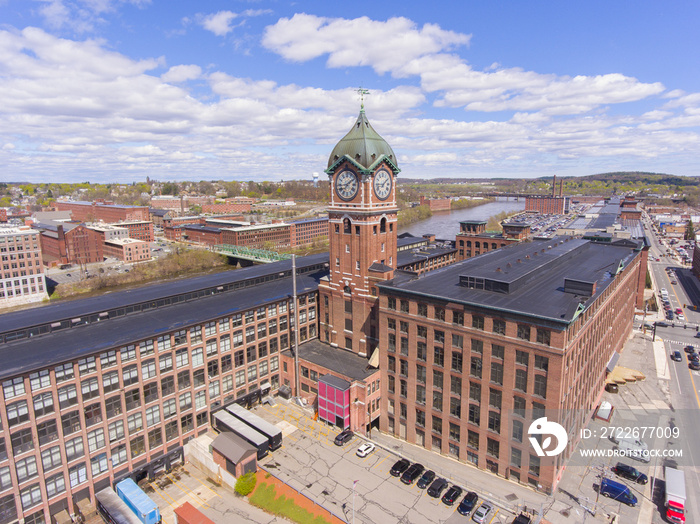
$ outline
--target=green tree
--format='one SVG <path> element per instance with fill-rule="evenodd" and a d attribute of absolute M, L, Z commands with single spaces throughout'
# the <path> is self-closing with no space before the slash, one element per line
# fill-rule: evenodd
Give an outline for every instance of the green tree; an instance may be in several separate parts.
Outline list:
<path fill-rule="evenodd" d="M 236 482 L 235 487 L 235 492 L 242 496 L 246 496 L 250 494 L 254 489 L 256 484 L 256 477 L 253 472 L 249 472 L 240 477 Z"/>
<path fill-rule="evenodd" d="M 686 228 L 684 239 L 687 240 L 693 240 L 695 239 L 695 235 L 694 228 L 692 221 L 689 219 L 687 223 Z"/>

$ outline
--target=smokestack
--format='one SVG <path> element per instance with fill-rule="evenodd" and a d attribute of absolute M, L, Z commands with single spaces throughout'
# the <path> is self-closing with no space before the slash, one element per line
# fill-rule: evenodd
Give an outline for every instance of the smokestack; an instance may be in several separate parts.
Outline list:
<path fill-rule="evenodd" d="M 552 193 L 552 197 L 555 197 L 556 195 L 556 175 L 553 175 L 553 185 L 552 183 L 553 188 Z"/>
<path fill-rule="evenodd" d="M 561 180 L 560 183 L 560 189 L 559 196 L 562 197 L 563 197 L 563 180 Z"/>

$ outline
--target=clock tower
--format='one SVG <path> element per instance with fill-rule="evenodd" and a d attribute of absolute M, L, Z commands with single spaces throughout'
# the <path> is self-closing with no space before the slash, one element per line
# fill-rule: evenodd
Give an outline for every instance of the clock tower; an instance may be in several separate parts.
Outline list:
<path fill-rule="evenodd" d="M 378 344 L 378 313 L 376 283 L 392 278 L 397 261 L 397 212 L 395 179 L 400 171 L 392 147 L 371 127 L 363 108 L 351 130 L 340 140 L 331 153 L 326 171 L 330 180 L 329 232 L 330 268 L 328 280 L 320 282 L 321 340 L 364 356 L 370 356 Z"/>

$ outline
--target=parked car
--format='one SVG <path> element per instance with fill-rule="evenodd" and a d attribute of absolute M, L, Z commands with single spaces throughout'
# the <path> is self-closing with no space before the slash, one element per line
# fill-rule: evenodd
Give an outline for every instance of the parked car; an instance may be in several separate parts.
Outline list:
<path fill-rule="evenodd" d="M 478 508 L 473 515 L 472 518 L 473 521 L 480 524 L 487 522 L 487 519 L 494 507 L 488 502 L 483 502 Z"/>
<path fill-rule="evenodd" d="M 678 362 L 682 361 L 682 356 L 680 352 L 681 351 L 675 350 L 671 355 L 671 359 Z"/>
<path fill-rule="evenodd" d="M 442 498 L 442 502 L 448 506 L 452 506 L 456 500 L 460 497 L 463 491 L 460 487 L 453 485 L 446 491 Z"/>
<path fill-rule="evenodd" d="M 675 311 L 675 313 L 679 315 L 683 312 L 681 308 L 676 308 Z"/>
<path fill-rule="evenodd" d="M 678 314 L 677 316 L 677 320 L 681 322 L 684 322 L 686 320 L 683 314 Z"/>
<path fill-rule="evenodd" d="M 435 477 L 435 473 L 431 470 L 426 470 L 422 475 L 416 484 L 419 489 L 425 489 L 433 481 Z"/>
<path fill-rule="evenodd" d="M 696 335 L 695 333 L 694 338 L 700 338 L 700 332 L 696 332 Z"/>
<path fill-rule="evenodd" d="M 605 389 L 607 392 L 614 393 L 618 393 L 619 388 L 617 384 L 615 383 L 606 383 L 605 385 Z"/>
<path fill-rule="evenodd" d="M 692 370 L 700 370 L 700 362 L 696 361 L 691 361 L 689 364 L 689 368 Z"/>
<path fill-rule="evenodd" d="M 446 480 L 442 478 L 438 477 L 432 483 L 428 489 L 427 492 L 431 497 L 438 498 L 447 486 L 448 484 Z"/>
<path fill-rule="evenodd" d="M 665 322 L 661 321 L 659 322 L 655 322 L 655 325 L 658 327 L 667 327 L 670 325 Z"/>
<path fill-rule="evenodd" d="M 335 437 L 334 442 L 336 446 L 342 446 L 346 443 L 350 441 L 355 434 L 349 429 L 345 429 L 339 434 Z"/>
<path fill-rule="evenodd" d="M 418 463 L 414 463 L 407 469 L 403 473 L 401 477 L 401 481 L 405 484 L 410 485 L 422 474 L 424 470 L 424 466 Z"/>
<path fill-rule="evenodd" d="M 700 355 L 699 355 L 696 353 L 689 353 L 687 356 L 689 361 L 693 361 L 700 362 Z"/>
<path fill-rule="evenodd" d="M 365 457 L 372 453 L 376 448 L 374 444 L 369 442 L 366 442 L 359 447 L 356 453 L 358 457 Z"/>
<path fill-rule="evenodd" d="M 529 515 L 522 513 L 516 517 L 513 521 L 512 524 L 530 524 L 532 523 L 532 519 Z"/>
<path fill-rule="evenodd" d="M 635 495 L 631 493 L 628 487 L 622 484 L 607 478 L 603 478 L 600 485 L 599 491 L 601 495 L 617 500 L 633 507 L 637 505 L 638 501 Z"/>
<path fill-rule="evenodd" d="M 391 467 L 390 474 L 393 476 L 398 477 L 410 466 L 410 462 L 406 459 L 400 459 Z"/>
<path fill-rule="evenodd" d="M 694 353 L 695 349 L 692 345 L 687 345 L 686 347 L 685 345 L 684 351 L 687 353 Z"/>
<path fill-rule="evenodd" d="M 458 506 L 457 511 L 462 515 L 469 515 L 474 508 L 478 500 L 478 495 L 474 492 L 468 492 L 462 500 Z"/>
<path fill-rule="evenodd" d="M 634 467 L 628 465 L 621 462 L 618 462 L 615 466 L 611 468 L 614 473 L 619 476 L 628 480 L 644 485 L 648 483 L 648 478 L 646 474 L 642 473 Z"/>

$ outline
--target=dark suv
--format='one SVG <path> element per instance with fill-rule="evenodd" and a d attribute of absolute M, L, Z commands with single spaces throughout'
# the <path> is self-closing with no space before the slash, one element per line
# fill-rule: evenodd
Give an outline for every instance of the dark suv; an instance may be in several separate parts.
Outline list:
<path fill-rule="evenodd" d="M 342 446 L 346 443 L 350 441 L 355 434 L 349 429 L 345 429 L 339 434 L 335 437 L 334 442 L 336 446 Z"/>
<path fill-rule="evenodd" d="M 393 476 L 398 477 L 409 467 L 410 463 L 407 459 L 400 459 L 391 467 L 390 474 Z"/>
<path fill-rule="evenodd" d="M 439 497 L 446 487 L 447 487 L 448 483 L 445 479 L 441 478 L 436 478 L 430 486 L 427 491 L 428 495 L 435 498 Z"/>
<path fill-rule="evenodd" d="M 405 484 L 410 485 L 422 474 L 424 470 L 424 466 L 418 463 L 414 463 L 403 473 L 401 477 L 401 481 Z"/>
<path fill-rule="evenodd" d="M 424 489 L 433 481 L 435 477 L 435 473 L 431 470 L 425 471 L 416 484 L 419 489 Z"/>
<path fill-rule="evenodd" d="M 612 467 L 612 471 L 617 475 L 621 477 L 635 482 L 643 485 L 648 483 L 648 479 L 647 475 L 643 474 L 633 467 L 620 462 L 615 465 L 617 466 Z"/>
<path fill-rule="evenodd" d="M 462 493 L 462 489 L 460 487 L 453 485 L 446 491 L 442 498 L 442 502 L 447 505 L 452 506 L 456 500 L 460 497 Z"/>
<path fill-rule="evenodd" d="M 478 500 L 478 495 L 474 492 L 468 492 L 458 506 L 457 511 L 462 515 L 469 515 L 475 506 Z"/>

